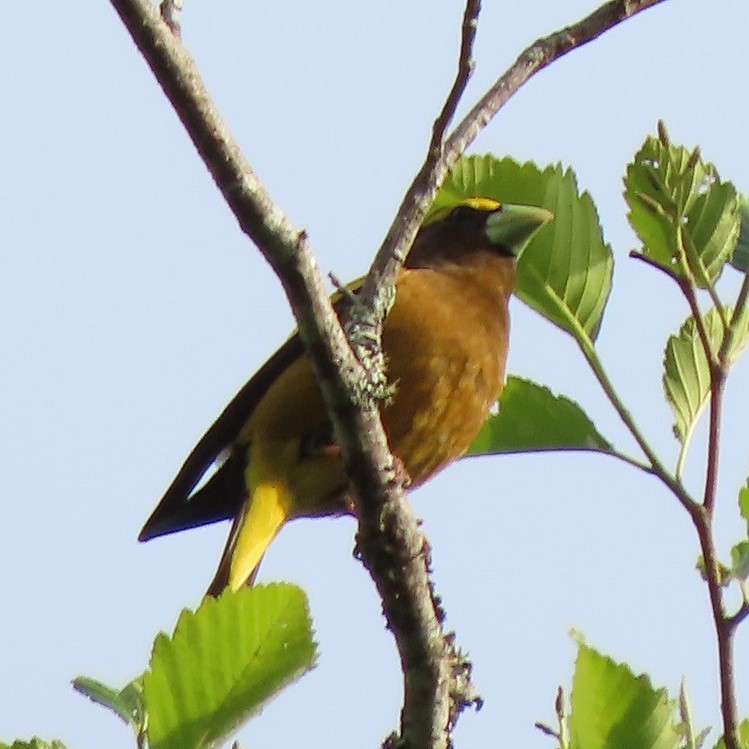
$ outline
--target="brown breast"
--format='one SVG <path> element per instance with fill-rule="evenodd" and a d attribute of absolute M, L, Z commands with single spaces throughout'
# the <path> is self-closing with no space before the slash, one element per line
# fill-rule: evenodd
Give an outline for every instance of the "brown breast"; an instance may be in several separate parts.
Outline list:
<path fill-rule="evenodd" d="M 388 377 L 396 386 L 396 396 L 382 414 L 392 451 L 400 458 L 415 485 L 422 483 L 465 452 L 478 432 L 500 392 L 504 381 L 509 331 L 508 299 L 514 284 L 514 262 L 489 251 L 482 251 L 457 262 L 446 263 L 435 269 L 405 270 L 399 280 L 396 302 L 385 324 L 382 343 L 388 358 Z"/>

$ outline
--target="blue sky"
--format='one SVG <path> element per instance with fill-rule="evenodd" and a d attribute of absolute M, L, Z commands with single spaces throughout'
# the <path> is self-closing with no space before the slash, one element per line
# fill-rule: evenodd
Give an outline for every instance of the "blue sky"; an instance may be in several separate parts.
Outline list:
<path fill-rule="evenodd" d="M 108 2 L 9 3 L 0 29 L 3 99 L 0 204 L 0 406 L 3 616 L 0 620 L 0 741 L 37 734 L 82 749 L 132 747 L 128 728 L 72 692 L 68 681 L 80 673 L 121 685 L 144 669 L 155 632 L 171 629 L 182 607 L 197 605 L 218 560 L 227 528 L 221 526 L 138 545 L 137 532 L 191 447 L 242 383 L 287 335 L 293 323 L 280 287 L 254 247 L 244 238 Z M 460 720 L 457 745 L 551 746 L 532 723 L 552 720 L 556 685 L 568 684 L 575 652 L 567 630 L 577 627 L 591 644 L 652 674 L 655 683 L 675 691 L 685 675 L 699 725 L 719 723 L 714 647 L 704 587 L 693 570 L 697 543 L 685 514 L 655 481 L 600 456 L 562 455 L 470 460 L 452 467 L 412 497 L 434 549 L 435 578 L 460 644 L 471 653 L 485 708 Z M 456 0 L 366 3 L 187 1 L 183 34 L 230 126 L 272 194 L 298 226 L 307 228 L 322 268 L 346 279 L 365 270 L 424 152 L 434 116 L 453 78 L 462 5 Z M 670 0 L 564 59 L 529 82 L 479 138 L 471 151 L 574 166 L 582 188 L 591 191 L 616 258 L 615 284 L 599 343 L 613 380 L 667 462 L 677 456 L 660 382 L 663 345 L 688 314 L 674 287 L 626 254 L 636 243 L 626 221 L 621 179 L 627 162 L 661 117 L 675 141 L 695 146 L 745 193 L 749 188 L 744 132 L 749 118 L 743 91 L 749 9 L 741 0 Z M 352 556 L 352 521 L 302 521 L 285 528 L 262 567 L 261 579 L 297 581 L 309 594 L 322 657 L 318 668 L 269 707 L 239 735 L 244 746 L 377 746 L 398 720 L 401 675 L 370 579 Z M 631 445 L 570 340 L 515 301 L 510 369 L 581 401 L 607 437 Z M 528 43 L 594 9 L 588 0 L 485 2 L 466 108 Z M 736 492 L 749 473 L 745 433 L 747 362 L 743 362 L 729 391 L 718 528 L 724 552 L 742 531 L 733 513 Z M 741 712 L 747 712 L 747 636 L 739 632 L 737 671 Z M 701 433 L 686 478 L 699 486 Z"/>

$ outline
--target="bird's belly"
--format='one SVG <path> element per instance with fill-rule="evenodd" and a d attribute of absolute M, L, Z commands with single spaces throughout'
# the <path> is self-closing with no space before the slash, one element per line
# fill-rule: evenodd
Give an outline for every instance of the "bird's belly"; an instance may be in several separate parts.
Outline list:
<path fill-rule="evenodd" d="M 412 359 L 409 363 L 409 377 L 399 379 L 393 374 L 398 389 L 392 404 L 384 412 L 383 416 L 392 451 L 400 458 L 414 485 L 422 483 L 466 451 L 480 429 L 501 387 L 502 372 L 498 362 L 467 360 L 459 351 L 443 356 L 432 356 L 427 359 Z"/>
<path fill-rule="evenodd" d="M 398 297 L 383 330 L 383 345 L 388 361 L 388 377 L 397 390 L 394 399 L 383 411 L 383 419 L 392 452 L 400 458 L 414 485 L 420 484 L 466 452 L 483 424 L 503 385 L 509 332 L 506 298 L 499 291 L 489 290 L 458 274 L 438 273 L 431 277 L 423 273 L 406 275 L 399 287 L 408 286 L 408 293 Z"/>

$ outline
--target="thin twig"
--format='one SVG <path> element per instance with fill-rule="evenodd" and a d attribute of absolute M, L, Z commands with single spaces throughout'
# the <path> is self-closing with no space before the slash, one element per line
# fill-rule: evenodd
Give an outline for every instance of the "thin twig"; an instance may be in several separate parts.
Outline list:
<path fill-rule="evenodd" d="M 432 135 L 429 147 L 429 152 L 434 152 L 438 155 L 442 152 L 442 148 L 446 131 L 455 114 L 459 102 L 463 95 L 475 67 L 475 62 L 473 58 L 473 51 L 481 6 L 481 0 L 467 0 L 462 23 L 461 45 L 455 81 L 433 126 Z"/>
<path fill-rule="evenodd" d="M 444 146 L 446 132 L 465 90 L 474 68 L 473 50 L 482 0 L 466 0 L 461 29 L 461 45 L 455 79 L 439 114 L 433 124 L 431 136 L 424 162 L 407 192 L 384 240 L 374 259 L 362 292 L 362 302 L 375 312 L 380 324 L 387 311 L 387 301 L 391 299 L 395 281 L 409 249 L 426 213 L 447 173 L 447 163 Z"/>
<path fill-rule="evenodd" d="M 726 617 L 713 529 L 713 522 L 717 493 L 723 402 L 728 369 L 725 357 L 728 350 L 725 342 L 732 331 L 726 322 L 719 351 L 714 351 L 706 332 L 701 334 L 710 373 L 710 401 L 706 472 L 703 500 L 704 513 L 694 518 L 705 563 L 705 571 L 718 648 L 718 660 L 724 740 L 728 749 L 739 749 L 738 727 L 739 721 L 736 699 L 736 690 L 734 670 L 734 645 L 735 625 L 730 617 Z M 695 288 L 690 284 L 685 293 L 688 299 L 693 299 L 696 307 Z M 696 322 L 704 329 L 704 321 L 695 315 Z M 715 297 L 716 308 L 723 310 Z"/>
<path fill-rule="evenodd" d="M 624 21 L 665 0 L 614 0 L 604 4 L 580 21 L 538 40 L 524 50 L 509 69 L 502 75 L 455 129 L 448 140 L 445 150 L 447 154 L 462 154 L 477 135 L 517 90 L 535 74 L 569 52 L 592 41 Z"/>
<path fill-rule="evenodd" d="M 707 584 L 712 616 L 716 634 L 718 653 L 719 678 L 724 739 L 727 749 L 741 749 L 738 734 L 739 719 L 736 701 L 736 693 L 734 667 L 734 633 L 739 620 L 726 616 L 723 604 L 722 590 L 720 582 L 720 568 L 713 536 L 713 519 L 704 507 L 700 506 L 699 511 L 691 515 L 697 532 L 705 568 L 705 577 Z"/>
<path fill-rule="evenodd" d="M 730 623 L 733 628 L 737 628 L 740 623 L 746 619 L 749 614 L 749 602 L 744 601 L 739 609 L 730 617 L 726 621 Z"/>
<path fill-rule="evenodd" d="M 703 505 L 708 515 L 712 520 L 717 494 L 717 487 L 720 447 L 723 396 L 725 387 L 726 371 L 721 364 L 710 367 L 711 385 L 711 392 L 709 414 L 709 420 L 706 475 L 703 499 Z"/>

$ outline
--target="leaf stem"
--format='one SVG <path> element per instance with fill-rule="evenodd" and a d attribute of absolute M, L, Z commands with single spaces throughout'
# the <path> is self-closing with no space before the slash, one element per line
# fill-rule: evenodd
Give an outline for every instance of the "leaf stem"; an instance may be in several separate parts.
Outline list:
<path fill-rule="evenodd" d="M 726 367 L 730 366 L 730 353 L 733 343 L 738 325 L 746 309 L 747 301 L 749 297 L 749 273 L 745 272 L 743 281 L 738 294 L 732 316 L 725 333 L 722 344 L 718 353 L 718 360 Z"/>
<path fill-rule="evenodd" d="M 682 475 L 688 451 L 689 442 L 686 438 L 682 443 L 678 456 L 674 472 L 675 477 L 680 481 Z"/>
<path fill-rule="evenodd" d="M 586 336 L 576 336 L 576 340 L 586 360 L 594 373 L 607 397 L 622 421 L 630 432 L 647 459 L 650 465 L 644 465 L 633 460 L 627 460 L 625 456 L 617 454 L 616 456 L 656 476 L 668 487 L 690 514 L 694 513 L 699 504 L 692 499 L 677 477 L 671 475 L 666 469 L 638 427 L 629 411 L 624 405 L 609 378 L 592 341 Z"/>
<path fill-rule="evenodd" d="M 604 453 L 610 456 L 621 461 L 630 466 L 640 470 L 649 475 L 657 475 L 652 465 L 621 452 L 615 449 Z"/>

